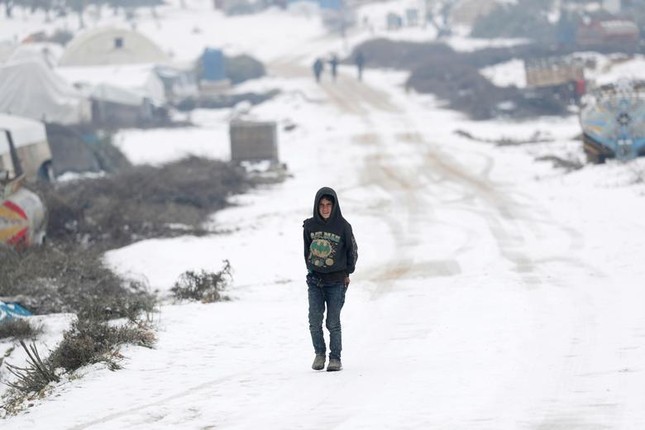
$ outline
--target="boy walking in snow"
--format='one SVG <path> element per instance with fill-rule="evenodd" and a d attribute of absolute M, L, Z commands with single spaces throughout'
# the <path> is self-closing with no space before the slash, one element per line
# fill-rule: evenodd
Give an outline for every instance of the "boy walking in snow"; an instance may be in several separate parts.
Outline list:
<path fill-rule="evenodd" d="M 309 311 L 309 325 L 315 356 L 312 366 L 313 370 L 323 370 L 326 359 L 326 347 L 322 325 L 326 307 L 326 326 L 330 334 L 330 350 L 327 371 L 338 371 L 342 369 L 341 358 L 342 343 L 340 315 L 345 299 L 345 294 L 350 282 L 349 275 L 354 272 L 357 256 L 357 246 L 351 226 L 342 216 L 336 192 L 328 187 L 323 187 L 316 194 L 313 211 L 313 217 L 305 220 L 303 224 L 304 256 L 308 272 L 307 276 Z"/>

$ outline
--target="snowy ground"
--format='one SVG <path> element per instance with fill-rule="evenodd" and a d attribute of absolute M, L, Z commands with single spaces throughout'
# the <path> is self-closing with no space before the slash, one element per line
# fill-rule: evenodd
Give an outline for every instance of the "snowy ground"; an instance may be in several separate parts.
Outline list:
<path fill-rule="evenodd" d="M 363 83 L 357 81 L 352 67 L 341 67 L 339 81 L 315 84 L 308 72 L 311 57 L 352 46 L 353 40 L 324 35 L 319 27 L 287 43 L 278 42 L 311 18 L 273 12 L 228 22 L 273 29 L 265 43 L 271 76 L 261 84 L 283 87 L 282 95 L 253 109 L 255 117 L 296 124 L 293 131 L 279 130 L 280 156 L 294 176 L 285 182 L 236 198 L 236 206 L 212 216 L 213 236 L 143 241 L 109 253 L 106 260 L 119 272 L 145 279 L 163 295 L 186 269 L 220 270 L 223 259 L 229 259 L 234 269 L 233 301 L 214 304 L 163 305 L 157 317 L 159 341 L 155 349 L 126 348 L 124 369 L 113 373 L 99 366 L 86 369 L 82 378 L 56 386 L 53 396 L 37 401 L 28 413 L 5 419 L 2 429 L 206 429 L 211 428 L 334 429 L 635 429 L 645 428 L 645 323 L 641 232 L 645 229 L 644 162 L 590 166 L 568 174 L 534 158 L 550 154 L 574 159 L 581 156 L 576 118 L 545 118 L 523 123 L 473 122 L 442 108 L 433 98 L 403 92 L 403 73 L 367 70 Z M 336 188 L 344 214 L 353 225 L 359 247 L 359 260 L 343 313 L 343 372 L 331 373 L 310 371 L 313 352 L 309 339 L 301 230 L 302 220 L 311 215 L 314 194 L 321 185 Z M 192 116 L 198 127 L 180 130 L 129 131 L 119 135 L 119 145 L 135 163 L 159 163 L 191 153 L 227 159 L 226 120 L 231 111 L 198 111 Z M 199 21 L 186 10 L 175 16 L 161 9 L 168 39 Z M 465 139 L 457 129 L 482 139 L 525 139 L 538 132 L 552 142 L 506 147 Z M 65 318 L 46 323 L 48 345 L 53 347 Z M 230 33 L 228 43 L 250 46 L 255 42 Z M 224 20 L 203 7 L 199 19 Z"/>

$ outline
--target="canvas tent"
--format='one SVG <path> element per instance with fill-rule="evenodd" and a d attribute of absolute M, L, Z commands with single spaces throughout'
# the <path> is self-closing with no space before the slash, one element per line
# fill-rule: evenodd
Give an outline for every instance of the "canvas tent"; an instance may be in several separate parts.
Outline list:
<path fill-rule="evenodd" d="M 132 30 L 109 27 L 103 27 L 85 31 L 73 39 L 67 46 L 59 62 L 59 66 L 82 66 L 115 65 L 150 63 L 167 63 L 170 59 L 155 43 L 141 34 Z"/>
<path fill-rule="evenodd" d="M 139 105 L 145 97 L 155 104 L 162 105 L 165 101 L 164 85 L 155 72 L 153 64 L 139 64 L 135 65 L 76 67 L 61 67 L 56 71 L 67 81 L 82 89 L 84 94 L 106 101 L 131 105 Z"/>
<path fill-rule="evenodd" d="M 8 62 L 0 67 L 0 112 L 21 116 L 47 122 L 51 122 L 63 124 L 78 124 L 90 121 L 91 111 L 89 101 L 82 97 L 80 92 L 59 76 L 41 59 L 33 58 L 24 60 Z"/>
<path fill-rule="evenodd" d="M 155 66 L 151 64 L 131 65 L 71 67 L 62 67 L 57 70 L 66 80 L 74 84 L 88 98 L 92 101 L 92 119 L 94 124 L 100 126 L 134 127 L 153 122 L 157 122 L 156 112 L 165 105 L 167 101 L 164 90 L 164 84 L 155 72 Z"/>
<path fill-rule="evenodd" d="M 7 62 L 16 62 L 28 60 L 35 58 L 44 60 L 46 64 L 53 68 L 57 65 L 58 61 L 61 56 L 64 48 L 59 44 L 42 42 L 38 42 L 36 43 L 24 43 L 16 46 L 7 60 Z"/>

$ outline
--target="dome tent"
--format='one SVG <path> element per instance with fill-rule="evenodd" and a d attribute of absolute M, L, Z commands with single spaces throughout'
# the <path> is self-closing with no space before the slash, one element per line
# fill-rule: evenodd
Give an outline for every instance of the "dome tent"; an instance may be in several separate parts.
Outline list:
<path fill-rule="evenodd" d="M 90 105 L 88 100 L 75 88 L 51 69 L 43 59 L 33 58 L 29 59 L 11 62 L 0 66 L 0 112 L 11 114 L 46 122 L 53 122 L 63 124 L 80 124 L 88 121 L 90 117 Z"/>
<path fill-rule="evenodd" d="M 167 63 L 169 59 L 159 46 L 143 35 L 132 30 L 109 27 L 103 27 L 85 31 L 74 38 L 67 46 L 59 62 L 60 66 L 122 65 L 127 64 L 152 63 Z"/>

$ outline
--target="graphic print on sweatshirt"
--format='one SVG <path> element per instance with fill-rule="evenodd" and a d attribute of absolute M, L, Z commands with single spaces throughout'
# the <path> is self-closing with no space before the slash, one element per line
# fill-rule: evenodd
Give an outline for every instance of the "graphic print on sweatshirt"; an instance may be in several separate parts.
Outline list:
<path fill-rule="evenodd" d="M 335 261 L 335 256 L 341 240 L 341 236 L 328 232 L 319 231 L 310 233 L 311 241 L 309 259 L 312 264 L 317 267 L 329 267 L 334 265 Z"/>

